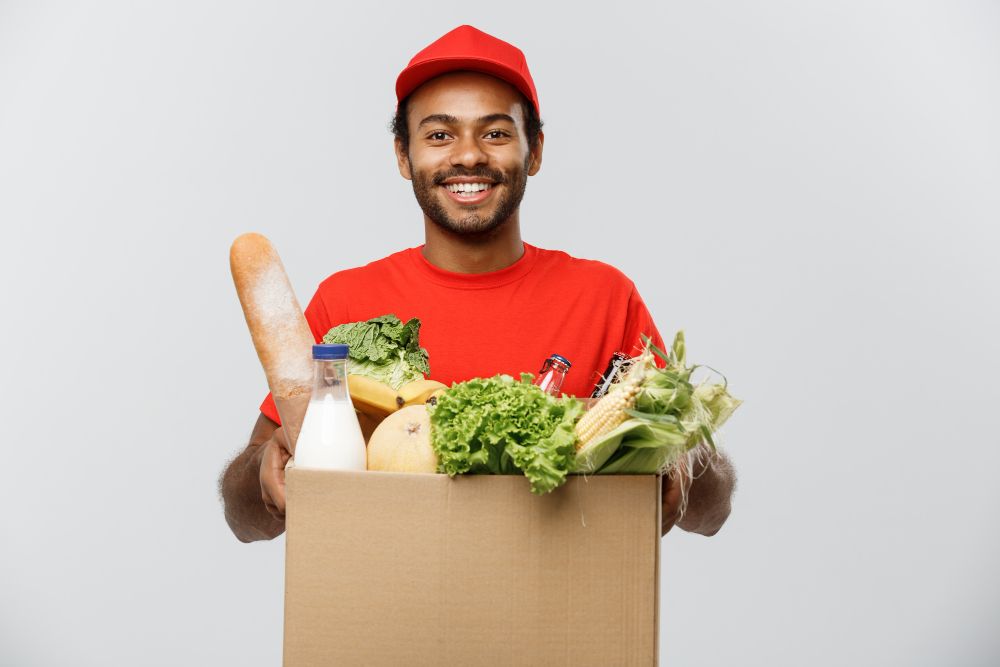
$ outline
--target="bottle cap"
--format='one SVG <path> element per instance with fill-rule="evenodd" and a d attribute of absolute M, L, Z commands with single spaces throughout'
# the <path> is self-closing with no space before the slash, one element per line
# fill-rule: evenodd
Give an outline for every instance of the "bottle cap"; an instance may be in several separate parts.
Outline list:
<path fill-rule="evenodd" d="M 571 362 L 566 358 L 556 354 L 552 354 L 549 358 L 559 361 L 564 364 L 568 367 L 571 367 Z"/>
<path fill-rule="evenodd" d="M 346 359 L 348 355 L 349 345 L 345 344 L 317 344 L 313 346 L 313 360 L 329 360 Z"/>

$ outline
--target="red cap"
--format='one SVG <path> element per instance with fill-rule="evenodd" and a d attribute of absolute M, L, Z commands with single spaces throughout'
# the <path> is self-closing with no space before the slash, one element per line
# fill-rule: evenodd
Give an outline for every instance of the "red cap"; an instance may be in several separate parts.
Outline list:
<path fill-rule="evenodd" d="M 468 25 L 462 25 L 447 33 L 415 55 L 397 78 L 396 87 L 397 103 L 401 101 L 422 84 L 432 78 L 451 71 L 468 70 L 482 72 L 499 78 L 511 84 L 527 97 L 539 113 L 538 96 L 523 53 L 515 46 Z"/>

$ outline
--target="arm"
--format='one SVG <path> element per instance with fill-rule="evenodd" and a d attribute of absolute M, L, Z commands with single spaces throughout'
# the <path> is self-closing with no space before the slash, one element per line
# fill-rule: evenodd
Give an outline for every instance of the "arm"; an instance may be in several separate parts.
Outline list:
<path fill-rule="evenodd" d="M 220 488 L 226 521 L 238 539 L 243 542 L 271 539 L 285 531 L 284 515 L 285 505 L 284 467 L 290 457 L 282 429 L 272 420 L 261 413 L 254 427 L 247 447 L 227 466 L 220 479 Z"/>
<path fill-rule="evenodd" d="M 711 536 L 719 531 L 731 512 L 731 502 L 736 482 L 736 474 L 729 457 L 720 450 L 712 451 L 706 448 L 699 448 L 693 458 L 693 474 L 689 474 L 685 466 L 679 467 L 664 479 L 663 496 L 663 522 L 662 533 L 666 534 L 675 523 L 686 531 Z M 684 507 L 682 488 L 687 490 L 686 507 Z"/>

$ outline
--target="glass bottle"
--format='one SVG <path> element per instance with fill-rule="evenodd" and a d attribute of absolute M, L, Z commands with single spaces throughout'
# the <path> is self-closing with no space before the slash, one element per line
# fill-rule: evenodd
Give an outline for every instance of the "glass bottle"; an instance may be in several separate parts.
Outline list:
<path fill-rule="evenodd" d="M 556 397 L 560 395 L 561 387 L 571 366 L 570 361 L 559 355 L 553 354 L 547 359 L 546 359 L 534 382 L 535 385 L 540 387 L 544 391 Z"/>
<path fill-rule="evenodd" d="M 313 345 L 314 373 L 313 389 L 296 445 L 294 457 L 296 467 L 306 468 L 366 471 L 366 447 L 355 410 L 350 397 L 346 364 L 349 346 L 342 344 Z"/>
<path fill-rule="evenodd" d="M 603 375 L 599 378 L 591 395 L 592 399 L 601 397 L 607 393 L 613 383 L 617 382 L 624 374 L 630 365 L 628 356 L 621 352 L 614 352 Z"/>

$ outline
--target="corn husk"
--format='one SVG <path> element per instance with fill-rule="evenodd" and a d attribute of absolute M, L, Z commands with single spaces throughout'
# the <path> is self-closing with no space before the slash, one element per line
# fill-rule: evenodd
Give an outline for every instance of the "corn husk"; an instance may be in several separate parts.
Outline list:
<path fill-rule="evenodd" d="M 653 364 L 645 364 L 642 370 L 644 376 L 632 408 L 625 410 L 627 419 L 612 430 L 584 444 L 577 453 L 576 470 L 583 473 L 614 474 L 645 474 L 669 471 L 690 451 L 702 444 L 715 449 L 715 433 L 742 403 L 729 394 L 727 383 L 722 375 L 722 383 L 705 381 L 694 386 L 690 377 L 699 366 L 686 366 L 686 347 L 683 332 L 677 332 L 669 355 L 644 338 L 645 348 L 665 361 L 663 369 Z"/>

